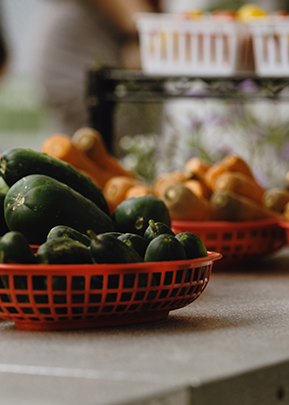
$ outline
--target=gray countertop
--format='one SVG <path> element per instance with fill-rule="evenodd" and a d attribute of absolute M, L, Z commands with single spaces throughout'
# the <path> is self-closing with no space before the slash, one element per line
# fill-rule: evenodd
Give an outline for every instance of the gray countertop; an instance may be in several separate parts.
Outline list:
<path fill-rule="evenodd" d="M 171 312 L 166 320 L 143 324 L 74 331 L 50 332 L 33 332 L 17 330 L 12 322 L 0 321 L 0 385 L 1 405 L 40 405 L 69 405 L 146 404 L 224 404 L 255 403 L 270 404 L 289 403 L 289 248 L 264 261 L 238 268 L 233 266 L 225 271 L 213 269 L 210 282 L 201 297 L 187 307 Z"/>

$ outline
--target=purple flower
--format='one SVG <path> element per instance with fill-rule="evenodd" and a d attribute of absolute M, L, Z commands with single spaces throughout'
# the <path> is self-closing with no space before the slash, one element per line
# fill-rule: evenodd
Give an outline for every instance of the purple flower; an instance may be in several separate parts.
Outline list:
<path fill-rule="evenodd" d="M 253 80 L 247 79 L 243 81 L 237 86 L 237 89 L 242 91 L 246 93 L 252 93 L 257 91 L 258 90 L 258 86 L 257 85 Z"/>
<path fill-rule="evenodd" d="M 192 131 L 197 131 L 201 129 L 203 125 L 203 121 L 198 117 L 194 116 L 189 116 L 184 119 L 184 126 L 187 130 Z"/>
<path fill-rule="evenodd" d="M 252 125 L 249 129 L 250 137 L 251 140 L 252 138 L 252 141 L 261 141 L 265 139 L 269 132 L 262 127 L 256 125 Z"/>

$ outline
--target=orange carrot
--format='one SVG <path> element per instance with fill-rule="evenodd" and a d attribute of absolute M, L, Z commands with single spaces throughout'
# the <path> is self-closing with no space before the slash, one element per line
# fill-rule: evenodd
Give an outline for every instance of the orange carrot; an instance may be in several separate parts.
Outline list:
<path fill-rule="evenodd" d="M 135 177 L 132 173 L 125 169 L 118 160 L 109 153 L 104 142 L 101 134 L 96 130 L 92 128 L 88 127 L 83 127 L 76 131 L 72 137 L 72 141 L 75 146 L 86 154 L 91 160 L 110 172 L 111 172 L 116 176 L 122 176 Z"/>
<path fill-rule="evenodd" d="M 103 193 L 106 200 L 109 206 L 111 214 L 115 210 L 116 206 L 120 204 L 124 200 L 126 199 L 126 194 L 129 189 L 134 186 L 141 184 L 138 180 L 130 177 L 124 176 L 114 176 L 109 179 L 105 185 L 103 189 Z"/>
<path fill-rule="evenodd" d="M 211 166 L 202 159 L 198 157 L 193 157 L 186 162 L 184 170 L 188 177 L 189 178 L 197 178 L 200 176 L 204 176 L 204 175 L 209 168 Z"/>
<path fill-rule="evenodd" d="M 179 183 L 185 181 L 187 178 L 183 171 L 178 170 L 174 170 L 176 171 L 162 173 L 156 176 L 153 182 L 153 189 L 156 196 L 161 197 L 168 186 L 175 183 Z"/>
<path fill-rule="evenodd" d="M 63 134 L 54 134 L 48 138 L 43 142 L 41 150 L 49 155 L 65 161 L 73 166 L 78 169 L 86 172 L 91 178 L 99 187 L 103 188 L 104 184 L 114 175 L 112 173 L 104 169 L 95 163 L 90 160 L 87 156 L 74 145 L 69 137 Z"/>
<path fill-rule="evenodd" d="M 235 155 L 229 155 L 221 161 L 217 162 L 210 167 L 205 174 L 204 177 L 207 186 L 213 190 L 215 181 L 219 176 L 225 172 L 237 172 L 242 173 L 248 176 L 255 181 L 255 178 L 250 167 L 248 165 L 243 159 Z"/>
<path fill-rule="evenodd" d="M 202 197 L 208 199 L 210 196 L 210 192 L 208 188 L 205 183 L 204 183 L 199 180 L 191 179 L 184 182 L 182 183 L 187 187 L 199 197 Z"/>
<path fill-rule="evenodd" d="M 222 162 L 226 167 L 228 171 L 235 172 L 239 172 L 244 174 L 250 177 L 255 180 L 255 178 L 251 169 L 247 163 L 241 157 L 234 155 L 229 155 L 222 160 Z"/>
<path fill-rule="evenodd" d="M 214 192 L 219 191 L 230 191 L 234 192 L 239 195 L 242 195 L 251 199 L 257 202 L 262 203 L 263 200 L 264 190 L 257 182 L 250 177 L 242 173 L 238 172 L 225 172 L 217 177 L 213 188 Z"/>
<path fill-rule="evenodd" d="M 217 162 L 210 167 L 204 175 L 204 180 L 208 188 L 209 188 L 212 192 L 214 188 L 214 184 L 217 178 L 222 174 L 227 171 L 227 169 L 221 162 Z"/>
<path fill-rule="evenodd" d="M 154 195 L 154 191 L 153 191 L 152 187 L 149 186 L 145 184 L 141 184 L 133 186 L 126 192 L 125 198 L 126 199 L 134 197 L 140 197 L 145 195 L 152 194 Z"/>

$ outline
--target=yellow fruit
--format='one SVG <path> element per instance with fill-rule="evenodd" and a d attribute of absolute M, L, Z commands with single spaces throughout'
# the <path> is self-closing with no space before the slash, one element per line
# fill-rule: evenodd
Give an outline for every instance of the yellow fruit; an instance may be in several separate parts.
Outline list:
<path fill-rule="evenodd" d="M 237 10 L 237 17 L 240 21 L 245 22 L 249 21 L 256 18 L 265 17 L 269 15 L 263 8 L 257 5 L 253 4 L 245 4 Z"/>
<path fill-rule="evenodd" d="M 182 13 L 184 19 L 194 19 L 199 18 L 203 15 L 203 11 L 199 9 L 195 8 L 197 9 L 190 9 Z"/>

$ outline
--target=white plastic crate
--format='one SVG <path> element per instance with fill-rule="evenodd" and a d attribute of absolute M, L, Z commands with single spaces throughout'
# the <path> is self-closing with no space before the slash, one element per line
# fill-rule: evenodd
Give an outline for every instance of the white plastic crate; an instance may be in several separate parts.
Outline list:
<path fill-rule="evenodd" d="M 271 19 L 258 21 L 250 23 L 250 30 L 252 34 L 256 73 L 258 76 L 267 77 L 289 77 L 289 18 L 287 17 L 282 19 L 271 18 Z"/>
<path fill-rule="evenodd" d="M 248 27 L 244 24 L 233 21 L 227 21 L 219 20 L 210 16 L 204 16 L 200 19 L 186 20 L 175 14 L 139 13 L 137 20 L 137 27 L 139 32 L 142 68 L 147 74 L 176 75 L 193 75 L 217 77 L 223 77 L 254 72 L 254 67 L 252 43 L 250 39 Z"/>

